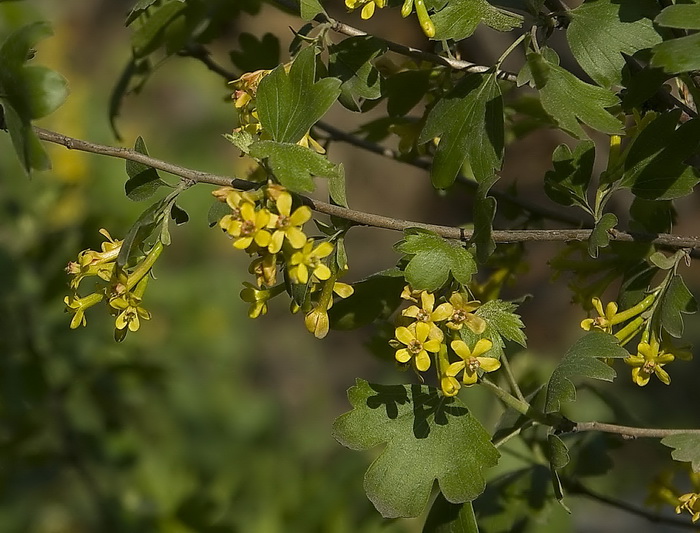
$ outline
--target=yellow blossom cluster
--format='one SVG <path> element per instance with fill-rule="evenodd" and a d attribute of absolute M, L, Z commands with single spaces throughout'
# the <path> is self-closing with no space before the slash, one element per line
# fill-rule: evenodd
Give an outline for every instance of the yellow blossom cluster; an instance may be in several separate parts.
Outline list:
<path fill-rule="evenodd" d="M 649 488 L 649 494 L 645 503 L 658 509 L 664 505 L 669 505 L 675 508 L 675 513 L 680 514 L 685 511 L 690 513 L 692 522 L 697 522 L 700 518 L 700 473 L 695 472 L 688 468 L 688 474 L 693 491 L 682 494 L 673 484 L 674 472 L 670 470 L 665 470 L 654 479 Z"/>
<path fill-rule="evenodd" d="M 632 368 L 632 381 L 639 386 L 644 386 L 648 384 L 652 375 L 656 376 L 661 382 L 667 385 L 671 382 L 670 376 L 663 367 L 677 358 L 688 359 L 690 354 L 661 341 L 661 332 L 652 328 L 651 314 L 646 312 L 654 303 L 659 293 L 655 292 L 646 297 L 636 305 L 624 311 L 620 311 L 616 302 L 609 302 L 604 308 L 600 298 L 592 298 L 592 305 L 599 316 L 585 319 L 581 323 L 581 328 L 587 331 L 597 330 L 616 335 L 621 345 L 625 345 L 641 333 L 641 338 L 637 345 L 636 353 L 625 358 L 624 362 Z M 615 332 L 616 326 L 620 326 Z"/>
<path fill-rule="evenodd" d="M 113 239 L 104 228 L 100 232 L 107 240 L 101 244 L 101 251 L 85 250 L 78 255 L 77 261 L 69 263 L 66 270 L 72 278 L 70 282 L 71 294 L 65 297 L 66 310 L 73 314 L 70 324 L 71 330 L 86 325 L 85 311 L 100 302 L 106 301 L 110 314 L 115 317 L 115 338 L 118 342 L 124 339 L 128 331 L 136 331 L 140 328 L 141 320 L 150 320 L 151 314 L 140 305 L 148 283 L 150 271 L 163 249 L 163 244 L 157 240 L 149 252 L 130 265 L 118 269 L 116 262 L 124 241 Z M 94 291 L 86 296 L 79 296 L 78 291 L 83 280 L 94 276 L 98 282 Z"/>
<path fill-rule="evenodd" d="M 459 330 L 467 328 L 477 335 L 481 335 L 486 329 L 486 322 L 474 312 L 482 305 L 479 301 L 469 299 L 465 293 L 457 291 L 453 292 L 441 303 L 436 306 L 436 294 L 424 290 L 416 291 L 407 285 L 400 296 L 413 304 L 401 311 L 400 320 L 406 325 L 399 325 L 395 330 L 395 338 L 389 343 L 396 349 L 395 356 L 396 361 L 405 365 L 411 365 L 417 372 L 424 372 L 430 369 L 432 362 L 431 353 L 437 360 L 436 368 L 442 392 L 447 396 L 455 396 L 462 385 L 469 386 L 477 382 L 480 372 L 491 372 L 500 368 L 500 360 L 484 355 L 493 348 L 491 339 L 481 338 L 471 347 L 459 337 Z M 461 375 L 461 381 L 457 379 Z"/>
<path fill-rule="evenodd" d="M 257 91 L 261 80 L 272 71 L 270 70 L 259 70 L 246 73 L 239 78 L 230 82 L 234 89 L 233 96 L 234 104 L 238 117 L 239 126 L 234 131 L 240 132 L 244 131 L 251 135 L 263 138 L 262 126 L 260 123 L 257 109 L 256 98 Z M 325 149 L 307 132 L 298 143 L 298 144 L 312 149 L 321 154 L 325 153 Z M 288 71 L 291 67 L 291 62 L 283 66 Z"/>
<path fill-rule="evenodd" d="M 402 17 L 406 18 L 415 10 L 421 28 L 426 36 L 430 38 L 434 37 L 436 33 L 436 29 L 429 15 L 425 0 L 404 0 L 401 10 Z M 345 0 L 346 7 L 351 11 L 361 9 L 361 18 L 366 20 L 373 16 L 376 8 L 380 9 L 387 6 L 387 0 Z"/>
<path fill-rule="evenodd" d="M 303 301 L 293 303 L 292 312 L 304 311 L 306 328 L 318 338 L 325 337 L 329 329 L 328 310 L 332 307 L 334 294 L 344 298 L 354 293 L 352 286 L 336 281 L 342 273 L 330 259 L 335 247 L 332 243 L 307 237 L 303 230 L 303 225 L 311 219 L 311 209 L 303 205 L 294 208 L 292 195 L 281 186 L 271 183 L 258 190 L 243 192 L 226 186 L 213 192 L 214 196 L 227 204 L 231 211 L 220 219 L 219 226 L 230 236 L 234 248 L 243 250 L 253 258 L 248 271 L 255 277 L 255 283 L 245 283 L 240 297 L 250 305 L 249 317 L 256 318 L 267 313 L 269 300 L 285 291 L 287 286 L 283 280 L 278 283 L 278 273 L 282 271 L 289 283 L 306 287 Z"/>

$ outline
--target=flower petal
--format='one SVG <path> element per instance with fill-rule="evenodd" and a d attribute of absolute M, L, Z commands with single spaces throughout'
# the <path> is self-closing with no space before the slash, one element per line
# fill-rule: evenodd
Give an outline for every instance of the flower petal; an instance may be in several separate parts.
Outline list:
<path fill-rule="evenodd" d="M 447 303 L 443 303 L 436 308 L 431 315 L 431 319 L 435 322 L 439 322 L 445 320 L 451 316 L 454 310 L 451 304 Z"/>
<path fill-rule="evenodd" d="M 399 341 L 405 345 L 407 345 L 412 342 L 415 338 L 414 334 L 406 327 L 398 327 L 395 331 L 395 336 Z"/>
<path fill-rule="evenodd" d="M 429 334 L 431 329 L 430 325 L 424 322 L 417 322 L 415 328 L 416 338 L 419 342 L 423 343 L 427 338 Z"/>
<path fill-rule="evenodd" d="M 407 349 L 398 349 L 395 354 L 395 358 L 398 362 L 402 363 L 406 363 L 410 361 L 411 357 Z"/>
<path fill-rule="evenodd" d="M 292 199 L 291 195 L 287 192 L 283 192 L 277 197 L 276 204 L 277 210 L 279 214 L 287 217 L 290 215 L 292 203 Z"/>
<path fill-rule="evenodd" d="M 331 271 L 326 265 L 320 264 L 315 268 L 313 272 L 314 276 L 320 280 L 324 281 L 329 279 L 331 275 Z"/>
<path fill-rule="evenodd" d="M 472 356 L 471 351 L 463 340 L 456 340 L 451 342 L 450 346 L 456 354 L 464 359 L 467 359 Z"/>
<path fill-rule="evenodd" d="M 268 251 L 272 254 L 276 254 L 281 250 L 285 235 L 285 232 L 281 231 L 282 230 L 278 230 L 273 233 L 268 246 Z"/>
<path fill-rule="evenodd" d="M 491 349 L 493 345 L 492 341 L 483 338 L 478 340 L 476 344 L 471 353 L 472 357 L 477 357 L 483 354 Z"/>
<path fill-rule="evenodd" d="M 423 343 L 423 345 L 424 349 L 430 352 L 435 353 L 439 352 L 441 345 L 442 344 L 440 340 L 436 339 L 432 339 Z"/>
<path fill-rule="evenodd" d="M 294 211 L 290 218 L 290 223 L 294 226 L 300 226 L 304 224 L 311 219 L 312 214 L 311 209 L 307 206 L 301 206 Z"/>
<path fill-rule="evenodd" d="M 415 361 L 416 369 L 422 372 L 426 371 L 430 368 L 431 364 L 431 359 L 426 350 L 423 350 L 416 355 Z"/>
<path fill-rule="evenodd" d="M 477 357 L 477 361 L 479 362 L 481 368 L 486 372 L 491 372 L 496 370 L 500 368 L 501 364 L 499 360 L 494 358 L 488 357 Z"/>
<path fill-rule="evenodd" d="M 303 247 L 307 240 L 306 234 L 300 229 L 294 226 L 287 228 L 286 233 L 287 239 L 291 245 L 295 249 L 299 249 Z"/>

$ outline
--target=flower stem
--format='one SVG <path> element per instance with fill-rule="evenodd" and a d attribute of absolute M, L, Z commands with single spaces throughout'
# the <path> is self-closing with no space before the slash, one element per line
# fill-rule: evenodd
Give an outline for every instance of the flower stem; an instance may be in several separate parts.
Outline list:
<path fill-rule="evenodd" d="M 494 383 L 486 379 L 482 379 L 479 383 L 495 395 L 508 406 L 520 413 L 542 424 L 554 427 L 558 425 L 560 421 L 558 418 L 551 417 L 540 411 L 534 408 L 526 401 L 521 400 L 512 395 Z"/>
<path fill-rule="evenodd" d="M 154 245 L 143 260 L 142 260 L 128 277 L 126 285 L 128 291 L 129 290 L 133 289 L 152 268 L 164 248 L 163 243 L 159 240 Z"/>

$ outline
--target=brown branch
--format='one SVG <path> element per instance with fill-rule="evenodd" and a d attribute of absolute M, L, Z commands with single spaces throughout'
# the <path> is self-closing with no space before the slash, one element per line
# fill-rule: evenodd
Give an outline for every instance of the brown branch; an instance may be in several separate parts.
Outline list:
<path fill-rule="evenodd" d="M 40 128 L 34 128 L 40 139 L 67 147 L 71 149 L 134 161 L 182 178 L 187 186 L 202 183 L 220 186 L 229 186 L 243 190 L 255 189 L 260 184 L 244 180 L 190 169 L 151 157 L 131 149 L 108 146 L 81 140 Z M 467 240 L 473 236 L 473 230 L 456 227 L 442 226 L 398 219 L 350 209 L 302 196 L 303 201 L 317 212 L 339 217 L 360 225 L 400 231 L 410 228 L 424 228 L 448 239 Z M 534 242 L 561 242 L 584 241 L 590 237 L 592 229 L 550 229 L 548 230 L 494 230 L 492 234 L 494 240 L 499 243 Z M 624 242 L 646 242 L 674 249 L 684 248 L 693 249 L 700 248 L 700 238 L 667 234 L 655 234 L 629 233 L 611 229 L 609 236 L 611 241 Z"/>
<path fill-rule="evenodd" d="M 659 429 L 634 427 L 611 424 L 593 421 L 594 422 L 581 422 L 574 425 L 572 432 L 576 432 L 595 431 L 620 435 L 624 438 L 661 438 L 672 435 L 683 434 L 689 434 L 700 435 L 700 429 Z"/>

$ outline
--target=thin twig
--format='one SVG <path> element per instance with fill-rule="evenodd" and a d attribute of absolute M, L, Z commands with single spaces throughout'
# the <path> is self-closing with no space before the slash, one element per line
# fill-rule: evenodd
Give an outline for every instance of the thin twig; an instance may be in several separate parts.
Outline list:
<path fill-rule="evenodd" d="M 515 378 L 510 365 L 507 357 L 502 353 L 500 360 L 502 364 L 505 374 L 507 380 L 511 389 L 517 398 L 525 403 L 527 401 L 520 388 Z"/>
<path fill-rule="evenodd" d="M 583 496 L 615 508 L 625 511 L 643 518 L 651 522 L 661 524 L 666 524 L 681 528 L 689 529 L 697 531 L 700 530 L 700 526 L 694 524 L 689 521 L 668 517 L 661 516 L 655 513 L 633 505 L 621 500 L 597 493 L 576 480 L 560 477 L 562 482 L 567 491 L 574 495 Z"/>
<path fill-rule="evenodd" d="M 683 434 L 687 434 L 700 435 L 700 429 L 662 429 L 634 427 L 611 424 L 593 421 L 594 422 L 580 422 L 575 424 L 572 432 L 576 432 L 595 431 L 620 435 L 625 438 L 661 438 L 672 435 Z"/>
<path fill-rule="evenodd" d="M 77 139 L 55 132 L 39 128 L 34 128 L 40 139 L 67 147 L 71 149 L 134 161 L 183 178 L 188 185 L 203 183 L 220 186 L 228 186 L 243 190 L 259 187 L 259 183 L 190 169 L 151 157 L 131 149 L 108 146 Z M 393 218 L 350 209 L 302 196 L 303 201 L 317 212 L 339 217 L 360 225 L 402 231 L 411 228 L 421 228 L 429 230 L 445 238 L 465 241 L 472 238 L 473 230 L 457 227 L 441 226 Z M 549 229 L 545 230 L 493 230 L 492 237 L 496 243 L 535 242 L 566 242 L 585 241 L 590 237 L 592 230 L 586 229 Z M 649 234 L 626 232 L 612 230 L 608 232 L 611 241 L 622 242 L 646 242 L 674 249 L 688 248 L 693 249 L 700 248 L 700 238 L 667 234 Z"/>

